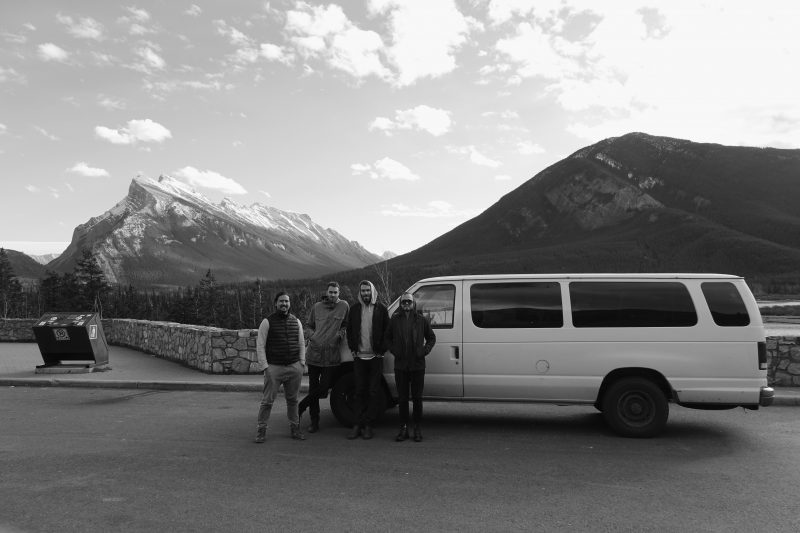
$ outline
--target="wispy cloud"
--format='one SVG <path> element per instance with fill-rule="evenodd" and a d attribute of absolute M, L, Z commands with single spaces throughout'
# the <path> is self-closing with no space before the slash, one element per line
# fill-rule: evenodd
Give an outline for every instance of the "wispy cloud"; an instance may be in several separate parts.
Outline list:
<path fill-rule="evenodd" d="M 198 5 L 194 4 L 193 4 L 184 12 L 188 15 L 196 17 L 201 15 L 203 11 Z"/>
<path fill-rule="evenodd" d="M 184 180 L 193 186 L 216 190 L 226 194 L 247 194 L 246 189 L 239 183 L 216 172 L 209 170 L 200 170 L 192 166 L 186 166 L 174 172 L 174 175 Z"/>
<path fill-rule="evenodd" d="M 101 23 L 92 18 L 82 18 L 75 22 L 72 17 L 59 14 L 56 19 L 67 27 L 67 31 L 74 37 L 85 39 L 100 40 L 104 39 L 104 28 Z"/>
<path fill-rule="evenodd" d="M 49 132 L 43 128 L 39 126 L 34 126 L 33 128 L 43 136 L 48 139 L 54 141 L 58 141 L 61 139 L 55 135 Z"/>
<path fill-rule="evenodd" d="M 468 217 L 476 214 L 472 211 L 468 210 L 456 210 L 453 205 L 448 202 L 439 200 L 429 202 L 423 206 L 410 206 L 400 203 L 395 203 L 381 206 L 380 213 L 385 216 L 404 217 L 439 218 Z"/>
<path fill-rule="evenodd" d="M 78 162 L 72 167 L 67 169 L 67 171 L 88 177 L 106 177 L 110 174 L 105 170 L 101 168 L 90 167 L 87 163 L 83 162 Z"/>
<path fill-rule="evenodd" d="M 410 109 L 395 111 L 395 116 L 393 120 L 383 117 L 376 118 L 369 126 L 369 130 L 379 130 L 389 135 L 396 129 L 406 130 L 416 129 L 427 132 L 435 136 L 440 136 L 450 131 L 452 124 L 451 113 L 445 110 L 431 107 L 426 105 L 420 105 Z"/>
<path fill-rule="evenodd" d="M 113 129 L 102 126 L 95 127 L 95 134 L 102 139 L 106 140 L 114 144 L 122 144 L 124 145 L 141 143 L 160 143 L 172 137 L 171 133 L 167 128 L 160 124 L 149 119 L 141 120 L 130 120 L 125 128 Z"/>
<path fill-rule="evenodd" d="M 448 146 L 447 150 L 452 153 L 464 155 L 467 155 L 472 163 L 476 165 L 492 168 L 498 168 L 503 164 L 499 161 L 494 160 L 481 153 L 473 144 L 468 146 Z"/>
<path fill-rule="evenodd" d="M 381 179 L 396 180 L 415 181 L 421 178 L 412 172 L 408 167 L 388 157 L 384 157 L 373 164 L 366 164 L 356 163 L 351 165 L 351 169 L 356 176 L 363 175 L 367 175 L 371 178 L 377 180 Z"/>
<path fill-rule="evenodd" d="M 47 61 L 66 62 L 69 58 L 70 54 L 65 50 L 58 46 L 52 43 L 46 43 L 38 45 L 38 54 L 40 59 Z"/>

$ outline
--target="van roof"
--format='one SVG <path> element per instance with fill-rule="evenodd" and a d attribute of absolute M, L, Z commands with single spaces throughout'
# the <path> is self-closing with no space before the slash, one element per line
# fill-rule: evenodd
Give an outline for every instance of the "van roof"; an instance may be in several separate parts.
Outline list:
<path fill-rule="evenodd" d="M 420 280 L 421 282 L 440 281 L 475 280 L 508 280 L 529 279 L 533 280 L 542 279 L 551 280 L 555 279 L 598 280 L 643 280 L 666 279 L 722 279 L 729 280 L 744 279 L 740 276 L 710 273 L 588 273 L 552 274 L 532 274 L 494 274 L 472 275 L 457 275 L 433 277 Z"/>

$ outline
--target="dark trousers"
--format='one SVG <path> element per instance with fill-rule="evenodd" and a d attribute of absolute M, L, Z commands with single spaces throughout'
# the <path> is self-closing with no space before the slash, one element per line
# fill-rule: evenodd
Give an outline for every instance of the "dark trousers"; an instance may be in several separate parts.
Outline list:
<path fill-rule="evenodd" d="M 422 396 L 424 385 L 425 370 L 409 371 L 395 369 L 395 381 L 397 389 L 400 420 L 402 425 L 407 425 L 409 421 L 409 408 L 408 403 L 410 395 L 413 406 L 412 420 L 414 425 L 419 425 L 422 417 Z"/>
<path fill-rule="evenodd" d="M 357 417 L 357 424 L 362 427 L 367 426 L 372 424 L 377 416 L 377 408 L 379 404 L 379 394 L 382 394 L 380 383 L 382 373 L 383 359 L 378 357 L 366 360 L 355 357 L 354 362 L 355 396 L 354 397 L 354 410 Z"/>
<path fill-rule="evenodd" d="M 302 414 L 306 409 L 310 409 L 310 416 L 311 420 L 319 422 L 320 412 L 319 400 L 327 397 L 333 373 L 336 367 L 325 367 L 314 365 L 308 365 L 309 388 L 308 393 L 299 404 L 299 412 Z"/>

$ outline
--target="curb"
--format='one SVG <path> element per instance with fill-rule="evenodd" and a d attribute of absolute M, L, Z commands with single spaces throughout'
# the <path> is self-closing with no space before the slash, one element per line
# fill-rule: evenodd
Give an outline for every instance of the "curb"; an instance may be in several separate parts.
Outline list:
<path fill-rule="evenodd" d="M 58 378 L 44 379 L 8 378 L 0 380 L 0 386 L 6 387 L 60 387 L 83 388 L 128 389 L 187 391 L 238 392 L 262 392 L 263 385 L 255 383 L 220 382 L 166 381 L 140 381 L 57 379 Z M 302 384 L 299 392 L 304 394 L 308 392 L 308 385 Z M 283 393 L 281 388 L 279 394 Z"/>
<path fill-rule="evenodd" d="M 136 389 L 182 391 L 240 392 L 262 392 L 262 385 L 257 383 L 219 382 L 169 381 L 139 381 L 58 379 L 0 378 L 0 387 L 62 387 L 85 388 L 126 389 Z M 794 391 L 781 394 L 780 389 L 776 389 L 772 406 L 800 406 L 800 386 L 796 394 Z M 300 389 L 300 393 L 306 394 L 309 386 L 304 382 Z M 282 388 L 278 393 L 282 393 Z"/>

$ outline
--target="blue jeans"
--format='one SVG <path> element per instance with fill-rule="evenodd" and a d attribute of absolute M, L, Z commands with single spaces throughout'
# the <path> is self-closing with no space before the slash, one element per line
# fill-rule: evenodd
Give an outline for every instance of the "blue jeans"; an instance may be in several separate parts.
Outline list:
<path fill-rule="evenodd" d="M 377 357 L 365 360 L 356 357 L 354 360 L 354 375 L 355 385 L 354 410 L 357 417 L 357 424 L 362 427 L 370 425 L 374 422 L 378 414 L 376 411 L 379 403 L 379 395 L 383 393 L 381 389 L 381 380 L 383 364 L 383 358 Z"/>
<path fill-rule="evenodd" d="M 299 426 L 298 405 L 298 396 L 303 373 L 302 366 L 299 361 L 290 365 L 269 365 L 264 374 L 264 381 L 263 392 L 258 415 L 257 429 L 266 428 L 274 401 L 280 386 L 283 385 L 287 408 L 287 414 L 290 424 L 295 427 Z"/>

